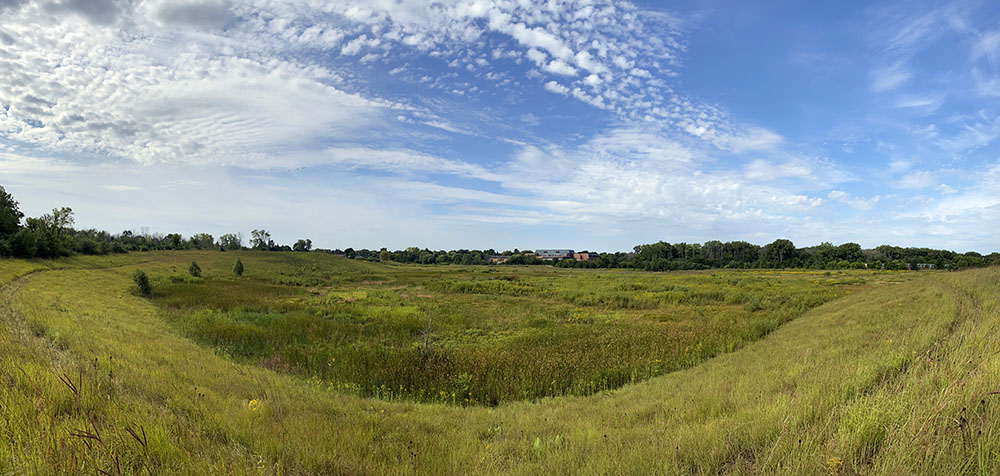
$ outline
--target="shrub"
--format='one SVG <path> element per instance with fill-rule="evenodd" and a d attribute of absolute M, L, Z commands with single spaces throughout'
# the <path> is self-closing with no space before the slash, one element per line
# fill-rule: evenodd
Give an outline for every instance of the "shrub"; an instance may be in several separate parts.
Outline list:
<path fill-rule="evenodd" d="M 144 271 L 140 270 L 136 270 L 133 274 L 133 280 L 135 283 L 139 292 L 143 296 L 149 296 L 151 293 L 151 285 L 148 277 Z"/>
<path fill-rule="evenodd" d="M 240 259 L 238 258 L 234 266 L 233 271 L 236 276 L 242 276 L 242 275 L 244 271 L 244 267 Z"/>
<path fill-rule="evenodd" d="M 192 261 L 190 265 L 188 270 L 190 275 L 196 277 L 201 277 L 201 269 L 198 264 L 194 261 Z"/>
<path fill-rule="evenodd" d="M 83 254 L 90 255 L 95 255 L 100 254 L 100 247 L 98 243 L 94 240 L 89 238 L 82 238 L 77 241 L 77 251 Z"/>

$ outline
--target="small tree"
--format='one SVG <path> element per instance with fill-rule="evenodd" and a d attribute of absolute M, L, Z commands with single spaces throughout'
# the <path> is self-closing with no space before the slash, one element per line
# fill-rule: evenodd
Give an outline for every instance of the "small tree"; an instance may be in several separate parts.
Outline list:
<path fill-rule="evenodd" d="M 388 251 L 388 250 L 384 248 L 380 251 L 379 256 L 379 260 L 382 262 L 387 262 L 391 259 L 391 255 Z"/>
<path fill-rule="evenodd" d="M 218 242 L 220 247 L 224 250 L 238 250 L 242 248 L 242 238 L 241 234 L 235 234 L 229 233 L 223 235 L 219 237 Z"/>
<path fill-rule="evenodd" d="M 152 290 L 150 282 L 145 272 L 141 270 L 136 270 L 133 274 L 133 279 L 141 296 L 149 296 Z"/>
<path fill-rule="evenodd" d="M 189 272 L 192 276 L 197 277 L 201 277 L 201 269 L 198 264 L 194 261 L 192 261 L 189 267 Z"/>
<path fill-rule="evenodd" d="M 190 239 L 189 242 L 193 248 L 204 250 L 209 250 L 214 248 L 214 238 L 211 234 L 203 233 L 193 235 Z"/>
<path fill-rule="evenodd" d="M 257 230 L 256 229 L 251 232 L 252 237 L 251 242 L 252 248 L 265 251 L 271 250 L 274 246 L 274 243 L 269 232 L 263 229 Z"/>
<path fill-rule="evenodd" d="M 310 251 L 312 247 L 312 243 L 310 239 L 299 239 L 293 246 L 293 250 L 299 252 Z"/>
<path fill-rule="evenodd" d="M 244 267 L 240 259 L 238 258 L 234 266 L 233 271 L 236 276 L 242 276 L 242 275 L 244 271 Z"/>

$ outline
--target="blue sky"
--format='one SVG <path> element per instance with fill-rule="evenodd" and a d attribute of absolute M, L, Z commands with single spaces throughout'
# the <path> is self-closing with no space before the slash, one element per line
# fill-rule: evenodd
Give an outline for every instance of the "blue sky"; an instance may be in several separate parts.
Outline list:
<path fill-rule="evenodd" d="M 990 2 L 827 3 L 714 1 L 650 2 L 463 0 L 226 1 L 0 0 L 0 181 L 32 216 L 58 206 L 73 206 L 79 227 L 215 234 L 267 228 L 280 243 L 308 237 L 321 247 L 542 248 L 621 250 L 652 241 L 745 240 L 760 244 L 787 237 L 801 247 L 825 241 L 989 251 L 1000 249 L 994 232 L 1000 227 L 1000 6 Z"/>

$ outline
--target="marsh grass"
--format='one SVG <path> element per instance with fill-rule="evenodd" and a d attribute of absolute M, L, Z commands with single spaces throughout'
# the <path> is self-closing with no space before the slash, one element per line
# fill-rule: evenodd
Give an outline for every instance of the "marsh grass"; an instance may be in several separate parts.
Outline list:
<path fill-rule="evenodd" d="M 891 275 L 871 273 L 846 279 L 813 273 L 758 274 L 730 272 L 665 274 L 510 268 L 499 274 L 490 268 L 387 266 L 379 273 L 342 273 L 336 277 L 319 266 L 311 266 L 304 285 L 290 285 L 280 270 L 272 275 L 240 280 L 221 277 L 195 281 L 172 279 L 157 287 L 155 302 L 169 311 L 170 320 L 187 335 L 227 356 L 320 381 L 330 388 L 369 397 L 474 405 L 486 405 L 564 395 L 588 395 L 686 368 L 761 338 L 810 309 Z"/>

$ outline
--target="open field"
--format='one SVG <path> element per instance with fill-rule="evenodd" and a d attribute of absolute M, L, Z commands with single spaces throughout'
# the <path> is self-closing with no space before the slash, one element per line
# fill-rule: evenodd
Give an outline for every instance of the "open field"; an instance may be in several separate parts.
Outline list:
<path fill-rule="evenodd" d="M 426 267 L 362 263 L 314 253 L 174 252 L 34 262 L 0 260 L 0 349 L 0 474 L 108 474 L 992 474 L 1000 472 L 1000 395 L 1000 358 L 994 336 L 1000 334 L 1000 270 L 993 268 L 958 273 L 794 272 L 710 272 L 666 274 L 538 268 Z M 148 272 L 155 288 L 151 299 L 134 295 L 131 274 L 136 268 Z M 230 271 L 238 255 L 247 268 L 238 280 Z M 186 276 L 191 259 L 203 268 L 203 278 Z"/>

